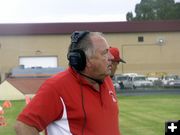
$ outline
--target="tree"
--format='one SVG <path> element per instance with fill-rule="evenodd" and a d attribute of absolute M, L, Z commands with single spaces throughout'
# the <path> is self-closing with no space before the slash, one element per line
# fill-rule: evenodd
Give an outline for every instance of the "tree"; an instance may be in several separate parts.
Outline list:
<path fill-rule="evenodd" d="M 133 17 L 133 16 L 132 12 L 128 12 L 126 15 L 126 20 L 128 21 L 132 21 Z"/>
<path fill-rule="evenodd" d="M 178 19 L 180 19 L 180 3 L 176 3 L 174 9 L 173 8 L 174 12 L 173 10 L 173 16 Z"/>
<path fill-rule="evenodd" d="M 135 9 L 136 16 L 134 18 L 132 12 L 128 12 L 126 15 L 126 17 L 127 21 L 140 20 L 167 20 L 180 19 L 180 3 L 175 3 L 174 0 L 140 0 L 142 1 L 138 4 L 136 4 Z"/>

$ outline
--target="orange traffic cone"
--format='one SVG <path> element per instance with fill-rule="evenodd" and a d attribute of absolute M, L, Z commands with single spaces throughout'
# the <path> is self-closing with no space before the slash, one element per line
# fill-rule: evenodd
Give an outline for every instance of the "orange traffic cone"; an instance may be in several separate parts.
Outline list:
<path fill-rule="evenodd" d="M 0 116 L 0 126 L 7 126 L 7 123 L 4 117 L 5 116 Z"/>
<path fill-rule="evenodd" d="M 12 105 L 10 101 L 8 100 L 7 100 L 3 102 L 3 108 L 10 108 Z"/>

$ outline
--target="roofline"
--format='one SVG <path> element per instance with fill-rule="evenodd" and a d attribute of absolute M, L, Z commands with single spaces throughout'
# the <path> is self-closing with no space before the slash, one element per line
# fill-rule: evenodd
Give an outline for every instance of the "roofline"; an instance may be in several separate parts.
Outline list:
<path fill-rule="evenodd" d="M 58 23 L 18 23 L 0 24 L 0 35 L 40 35 L 59 34 L 67 34 L 71 33 L 76 30 L 81 30 L 98 31 L 106 33 L 128 33 L 147 32 L 179 32 L 180 30 L 180 20 L 171 20 L 169 21 L 142 21 L 122 22 L 86 22 Z"/>

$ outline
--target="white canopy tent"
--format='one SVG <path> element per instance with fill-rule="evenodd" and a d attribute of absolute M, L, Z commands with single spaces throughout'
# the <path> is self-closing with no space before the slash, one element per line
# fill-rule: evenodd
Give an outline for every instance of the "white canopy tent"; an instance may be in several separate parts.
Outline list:
<path fill-rule="evenodd" d="M 0 100 L 20 100 L 25 99 L 25 97 L 23 93 L 22 93 L 18 90 L 12 85 L 7 81 L 5 80 L 4 82 L 0 84 Z"/>

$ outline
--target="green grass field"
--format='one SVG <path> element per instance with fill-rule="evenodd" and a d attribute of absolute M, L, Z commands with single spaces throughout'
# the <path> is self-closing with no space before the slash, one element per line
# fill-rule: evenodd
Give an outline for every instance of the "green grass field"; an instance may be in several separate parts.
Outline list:
<path fill-rule="evenodd" d="M 19 113 L 25 105 L 25 101 L 11 101 L 12 105 L 12 107 L 10 108 L 5 109 L 4 112 L 5 110 L 4 117 L 5 117 L 7 122 L 7 126 L 0 126 L 0 135 L 15 135 L 15 132 L 13 127 L 15 123 L 16 118 Z M 0 105 L 2 105 L 2 103 L 0 100 Z"/>
<path fill-rule="evenodd" d="M 120 118 L 120 128 L 123 135 L 164 135 L 165 125 L 165 121 L 172 120 L 179 120 L 180 118 L 180 95 L 158 95 L 156 96 L 125 96 L 119 97 L 120 115 L 119 120 Z"/>
<path fill-rule="evenodd" d="M 120 112 L 120 118 L 119 116 L 120 124 L 120 128 L 123 135 L 163 135 L 164 133 L 165 126 L 164 125 L 165 121 L 170 120 L 176 120 L 180 119 L 180 95 L 159 95 L 155 96 L 118 96 L 119 100 Z M 5 127 L 0 127 L 0 135 L 15 135 L 14 129 L 13 128 L 15 121 L 16 118 L 18 114 L 22 109 L 25 105 L 25 101 L 12 101 L 12 107 L 8 109 L 5 110 L 5 114 L 4 116 L 9 124 Z M 2 103 L 0 100 L 0 105 L 2 105 Z"/>

